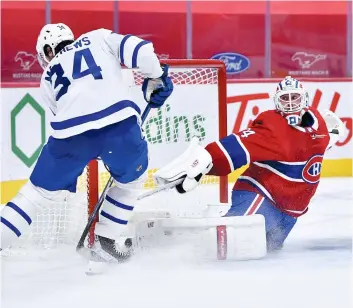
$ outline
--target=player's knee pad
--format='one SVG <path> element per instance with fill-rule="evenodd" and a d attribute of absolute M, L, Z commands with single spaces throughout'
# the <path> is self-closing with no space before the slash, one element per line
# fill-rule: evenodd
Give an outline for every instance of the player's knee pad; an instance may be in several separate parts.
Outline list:
<path fill-rule="evenodd" d="M 133 214 L 133 210 L 137 203 L 137 199 L 143 188 L 144 181 L 146 177 L 143 175 L 142 177 L 132 182 L 124 184 L 115 182 L 116 186 L 111 187 L 108 191 L 103 202 L 99 221 L 96 225 L 95 230 L 95 234 L 112 239 L 122 236 L 128 236 L 126 237 L 134 236 L 134 230 L 132 224 L 128 224 Z"/>
<path fill-rule="evenodd" d="M 5 248 L 11 245 L 15 240 L 26 232 L 40 210 L 49 206 L 52 205 L 52 202 L 57 202 L 65 199 L 68 193 L 63 191 L 55 192 L 48 191 L 35 186 L 31 182 L 27 182 L 10 202 L 8 202 L 1 212 L 1 249 Z"/>
<path fill-rule="evenodd" d="M 216 225 L 208 228 L 202 232 L 202 249 L 207 258 L 222 260 L 249 260 L 262 258 L 267 254 L 266 243 L 265 218 L 261 215 L 251 215 L 249 216 L 244 216 L 212 218 L 213 220 L 217 220 Z"/>

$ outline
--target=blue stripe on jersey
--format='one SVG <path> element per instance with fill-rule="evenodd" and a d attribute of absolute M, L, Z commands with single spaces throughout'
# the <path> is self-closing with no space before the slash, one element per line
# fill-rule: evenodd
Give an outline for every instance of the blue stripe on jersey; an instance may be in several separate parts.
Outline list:
<path fill-rule="evenodd" d="M 281 173 L 290 178 L 296 179 L 298 180 L 302 180 L 302 172 L 305 165 L 305 163 L 303 164 L 298 165 L 288 164 L 282 162 L 274 161 L 260 161 L 258 162 L 267 165 L 271 167 L 280 173 Z"/>
<path fill-rule="evenodd" d="M 137 58 L 139 49 L 143 46 L 152 42 L 148 41 L 143 41 L 136 45 L 136 48 L 135 46 L 134 51 L 132 57 L 132 68 L 134 68 L 138 66 L 137 63 Z"/>
<path fill-rule="evenodd" d="M 21 233 L 16 227 L 3 217 L 0 217 L 0 221 L 15 233 L 17 237 L 20 237 L 21 235 Z"/>
<path fill-rule="evenodd" d="M 135 208 L 134 207 L 127 205 L 126 205 L 115 200 L 114 199 L 107 195 L 105 198 L 108 202 L 114 205 L 119 208 L 126 210 L 131 211 Z"/>
<path fill-rule="evenodd" d="M 101 211 L 101 216 L 102 216 L 116 223 L 125 225 L 129 222 L 128 221 L 119 219 L 109 214 L 104 211 Z"/>
<path fill-rule="evenodd" d="M 124 48 L 126 41 L 133 35 L 125 35 L 120 44 L 119 52 L 120 56 L 120 60 L 121 64 L 125 65 L 124 60 Z"/>
<path fill-rule="evenodd" d="M 222 139 L 221 138 L 220 142 L 228 153 L 233 163 L 234 169 L 236 169 L 242 166 L 247 164 L 247 157 L 246 153 L 243 148 L 239 143 L 235 135 L 232 134 Z"/>
<path fill-rule="evenodd" d="M 7 206 L 13 209 L 14 210 L 25 219 L 28 224 L 31 225 L 32 221 L 30 217 L 19 207 L 15 204 L 11 202 L 8 202 L 6 206 Z"/>
<path fill-rule="evenodd" d="M 133 102 L 128 100 L 124 100 L 110 106 L 107 108 L 100 111 L 94 113 L 73 118 L 69 119 L 59 122 L 51 122 L 51 127 L 56 130 L 62 130 L 89 122 L 95 121 L 101 119 L 117 112 L 125 108 L 126 108 L 130 107 L 134 109 L 140 114 L 141 112 L 140 108 Z"/>

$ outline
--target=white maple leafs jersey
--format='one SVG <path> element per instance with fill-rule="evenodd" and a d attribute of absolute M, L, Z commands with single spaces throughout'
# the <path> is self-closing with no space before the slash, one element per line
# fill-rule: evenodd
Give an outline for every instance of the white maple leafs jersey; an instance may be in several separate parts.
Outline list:
<path fill-rule="evenodd" d="M 128 86 L 123 83 L 122 64 L 129 68 L 134 68 L 138 67 L 145 76 L 151 78 L 159 78 L 163 72 L 151 42 L 142 40 L 132 35 L 121 35 L 105 29 L 99 29 L 81 35 L 75 42 L 63 48 L 51 61 L 43 74 L 40 87 L 42 96 L 54 115 L 54 119 L 51 123 L 54 138 L 66 138 L 93 129 L 98 129 L 123 120 L 134 115 L 140 118 L 140 110 L 133 100 L 128 90 Z"/>

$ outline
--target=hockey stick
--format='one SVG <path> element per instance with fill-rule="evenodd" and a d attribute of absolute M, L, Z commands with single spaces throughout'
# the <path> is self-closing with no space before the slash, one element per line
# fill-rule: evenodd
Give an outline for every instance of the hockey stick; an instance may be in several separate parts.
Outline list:
<path fill-rule="evenodd" d="M 79 252 L 84 248 L 84 243 L 87 236 L 91 228 L 94 221 L 97 216 L 100 209 L 103 203 L 107 190 L 112 186 L 113 182 L 113 178 L 111 175 L 110 177 L 104 188 L 104 189 L 100 197 L 91 214 L 88 219 L 86 226 L 81 236 L 76 248 L 76 251 Z M 151 109 L 150 105 L 147 105 L 141 117 L 142 121 L 141 127 L 143 125 Z"/>
<path fill-rule="evenodd" d="M 137 200 L 141 200 L 142 199 L 150 196 L 165 190 L 173 188 L 178 185 L 182 183 L 185 177 L 183 177 L 169 183 L 159 186 L 158 186 L 154 189 L 144 193 L 138 196 Z"/>

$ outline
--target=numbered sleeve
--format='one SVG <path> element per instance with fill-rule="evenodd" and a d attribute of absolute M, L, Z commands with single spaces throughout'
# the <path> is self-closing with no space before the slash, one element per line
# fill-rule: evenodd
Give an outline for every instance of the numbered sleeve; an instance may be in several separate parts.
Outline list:
<path fill-rule="evenodd" d="M 152 42 L 144 40 L 132 35 L 121 35 L 110 31 L 109 35 L 105 35 L 105 41 L 114 55 L 117 57 L 121 64 L 129 68 L 139 68 L 146 78 L 159 78 L 163 73 L 162 69 L 161 69 L 159 60 L 157 56 L 154 51 L 154 48 Z"/>
<path fill-rule="evenodd" d="M 239 168 L 254 161 L 279 160 L 285 160 L 285 146 L 279 142 L 277 135 L 269 128 L 262 125 L 255 125 L 236 134 L 232 134 L 218 141 L 213 142 L 206 146 L 206 150 L 211 154 L 213 161 L 213 167 L 209 174 L 216 175 L 226 175 Z"/>

